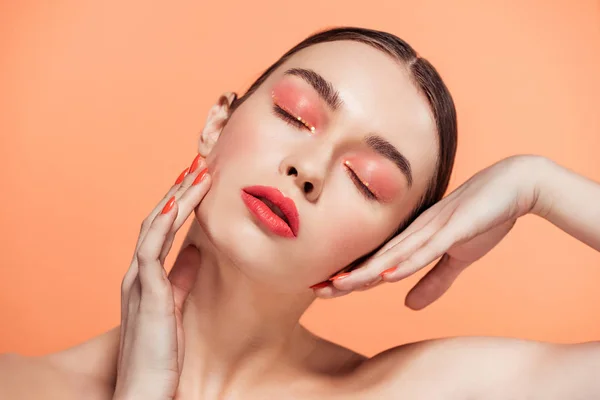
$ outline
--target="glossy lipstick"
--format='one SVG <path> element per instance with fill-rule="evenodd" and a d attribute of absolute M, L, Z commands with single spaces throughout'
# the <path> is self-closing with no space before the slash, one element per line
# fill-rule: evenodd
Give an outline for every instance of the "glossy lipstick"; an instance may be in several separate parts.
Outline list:
<path fill-rule="evenodd" d="M 242 189 L 241 194 L 242 199 L 249 210 L 263 225 L 277 235 L 289 238 L 296 238 L 299 228 L 299 216 L 294 201 L 286 197 L 276 188 L 265 186 L 250 186 Z"/>

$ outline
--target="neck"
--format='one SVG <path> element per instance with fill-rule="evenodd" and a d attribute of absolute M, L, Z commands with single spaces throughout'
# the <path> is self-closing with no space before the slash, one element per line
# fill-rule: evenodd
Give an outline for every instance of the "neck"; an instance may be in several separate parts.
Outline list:
<path fill-rule="evenodd" d="M 284 294 L 253 281 L 227 257 L 217 251 L 194 219 L 182 248 L 190 244 L 199 248 L 202 260 L 195 285 L 190 294 L 185 307 L 183 321 L 185 336 L 185 360 L 179 389 L 197 393 L 202 387 L 202 394 L 207 395 L 206 390 L 223 392 L 230 383 L 258 378 L 274 366 L 293 363 L 294 355 L 300 351 L 298 344 L 307 333 L 298 321 L 315 297 L 306 294 L 296 295 Z"/>

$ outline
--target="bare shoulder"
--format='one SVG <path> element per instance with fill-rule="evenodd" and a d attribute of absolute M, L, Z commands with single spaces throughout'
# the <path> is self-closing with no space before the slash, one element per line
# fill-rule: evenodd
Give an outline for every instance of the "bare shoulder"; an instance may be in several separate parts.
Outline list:
<path fill-rule="evenodd" d="M 80 398 L 81 392 L 77 386 L 86 384 L 67 374 L 44 357 L 28 357 L 16 354 L 2 354 L 0 358 L 0 398 L 13 399 L 73 399 Z"/>
<path fill-rule="evenodd" d="M 108 346 L 111 339 L 104 334 L 76 346 L 60 352 L 40 357 L 30 357 L 12 353 L 0 355 L 0 399 L 59 399 L 64 400 L 85 398 L 92 400 L 102 400 L 111 398 L 114 385 L 109 370 L 112 361 Z"/>
<path fill-rule="evenodd" d="M 317 336 L 306 330 L 303 332 L 304 340 L 298 343 L 304 343 L 295 348 L 303 359 L 303 362 L 308 364 L 309 369 L 316 373 L 328 376 L 346 376 L 352 373 L 369 358 L 352 350 L 325 339 Z M 308 353 L 308 357 L 304 356 Z"/>
<path fill-rule="evenodd" d="M 425 341 L 405 345 L 390 349 L 364 362 L 356 371 L 354 380 L 384 398 L 392 398 L 400 394 L 426 399 L 483 398 L 489 399 L 524 398 L 563 399 L 589 398 L 600 394 L 600 384 L 596 373 L 600 368 L 600 343 L 594 342 L 572 345 L 562 345 L 515 339 L 491 337 L 461 337 Z"/>

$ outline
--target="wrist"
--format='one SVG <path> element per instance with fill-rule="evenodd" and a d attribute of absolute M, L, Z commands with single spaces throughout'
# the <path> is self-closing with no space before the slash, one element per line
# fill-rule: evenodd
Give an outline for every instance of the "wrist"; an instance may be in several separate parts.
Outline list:
<path fill-rule="evenodd" d="M 516 213 L 518 217 L 531 213 L 538 215 L 542 215 L 549 211 L 550 204 L 548 192 L 548 186 L 549 179 L 552 175 L 553 162 L 547 158 L 535 155 L 516 155 L 506 159 L 508 167 L 506 172 L 515 186 L 516 203 L 517 209 Z"/>
<path fill-rule="evenodd" d="M 553 188 L 560 177 L 560 169 L 556 163 L 546 157 L 536 156 L 530 160 L 531 163 L 529 168 L 532 172 L 533 178 L 533 200 L 530 212 L 532 214 L 545 218 L 551 213 L 553 201 Z"/>

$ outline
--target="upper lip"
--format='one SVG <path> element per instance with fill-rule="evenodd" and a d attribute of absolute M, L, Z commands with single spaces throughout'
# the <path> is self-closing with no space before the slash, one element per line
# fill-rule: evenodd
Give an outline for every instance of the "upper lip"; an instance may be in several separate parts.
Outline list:
<path fill-rule="evenodd" d="M 294 236 L 297 236 L 299 228 L 299 215 L 295 204 L 293 200 L 284 196 L 279 190 L 273 187 L 265 186 L 252 186 L 241 189 L 249 195 L 259 198 L 261 200 L 265 199 L 272 204 L 264 203 L 276 213 L 279 211 L 283 214 L 283 219 L 290 227 Z"/>

